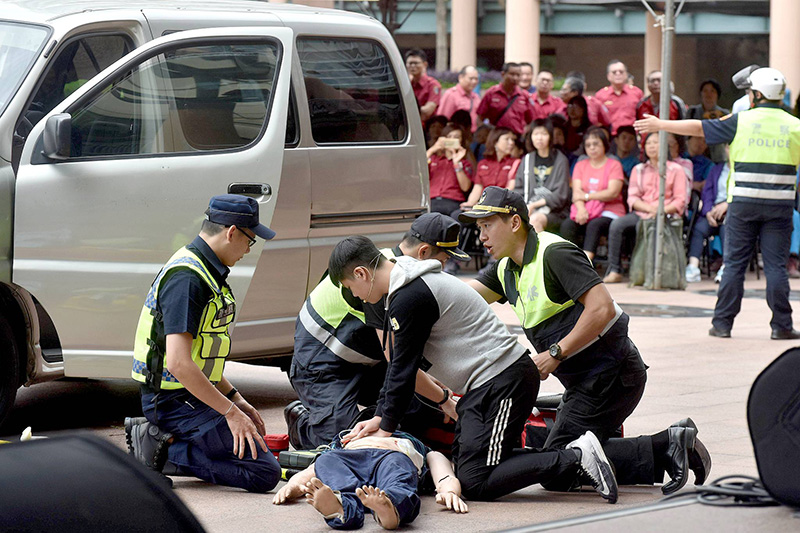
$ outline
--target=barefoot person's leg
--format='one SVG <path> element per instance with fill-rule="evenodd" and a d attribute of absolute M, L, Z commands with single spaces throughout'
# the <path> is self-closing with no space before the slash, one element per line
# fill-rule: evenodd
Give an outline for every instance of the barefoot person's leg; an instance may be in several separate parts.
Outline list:
<path fill-rule="evenodd" d="M 331 488 L 315 477 L 313 478 L 302 487 L 307 503 L 311 504 L 316 510 L 326 518 L 332 515 L 343 515 L 343 504 Z"/>
<path fill-rule="evenodd" d="M 376 487 L 366 485 L 356 489 L 356 494 L 364 506 L 372 510 L 379 525 L 388 530 L 392 530 L 398 527 L 400 520 L 398 513 L 393 503 L 387 496 L 385 492 Z"/>
<path fill-rule="evenodd" d="M 313 464 L 291 477 L 287 483 L 277 491 L 273 499 L 272 504 L 279 505 L 298 498 L 304 494 L 302 487 L 313 478 L 316 476 Z"/>

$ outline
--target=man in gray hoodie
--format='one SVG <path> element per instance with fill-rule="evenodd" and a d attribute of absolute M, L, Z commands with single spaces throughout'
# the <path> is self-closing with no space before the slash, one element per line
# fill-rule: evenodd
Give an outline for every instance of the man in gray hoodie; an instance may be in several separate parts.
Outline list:
<path fill-rule="evenodd" d="M 370 435 L 390 436 L 413 398 L 416 370 L 422 369 L 443 383 L 449 390 L 442 390 L 445 402 L 450 390 L 464 396 L 458 401 L 453 456 L 456 474 L 467 497 L 478 500 L 492 500 L 528 486 L 562 476 L 586 480 L 606 499 L 613 503 L 617 500 L 617 487 L 613 472 L 595 436 L 590 431 L 569 444 L 566 449 L 543 452 L 517 450 L 525 421 L 531 413 L 539 387 L 539 373 L 528 352 L 499 320 L 480 295 L 458 279 L 443 273 L 439 261 L 418 261 L 403 256 L 388 261 L 367 237 L 355 236 L 342 240 L 333 251 L 329 263 L 329 274 L 334 284 L 341 284 L 367 303 L 377 303 L 386 295 L 385 331 L 390 335 L 390 362 L 374 418 L 358 424 L 343 440 L 353 440 Z"/>

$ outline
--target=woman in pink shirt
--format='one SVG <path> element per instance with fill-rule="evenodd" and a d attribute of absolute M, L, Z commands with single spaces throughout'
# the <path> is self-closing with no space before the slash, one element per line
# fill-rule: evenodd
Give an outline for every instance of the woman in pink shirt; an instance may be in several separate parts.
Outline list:
<path fill-rule="evenodd" d="M 658 211 L 659 197 L 659 184 L 658 159 L 659 145 L 658 134 L 649 134 L 645 139 L 645 153 L 646 161 L 634 167 L 631 173 L 628 194 L 628 203 L 632 212 L 612 222 L 609 231 L 609 268 L 603 282 L 610 283 L 617 283 L 622 281 L 620 254 L 624 232 L 633 232 L 639 220 L 653 218 Z M 666 161 L 665 214 L 669 216 L 682 216 L 687 202 L 687 183 L 683 168 L 673 161 Z"/>
<path fill-rule="evenodd" d="M 572 172 L 572 206 L 569 218 L 562 223 L 560 232 L 563 237 L 579 245 L 579 240 L 583 236 L 583 249 L 591 261 L 594 257 L 599 237 L 607 234 L 609 226 L 613 220 L 625 215 L 625 208 L 622 198 L 622 191 L 624 179 L 624 172 L 620 162 L 607 156 L 610 145 L 607 132 L 601 127 L 593 126 L 586 131 L 583 141 L 584 150 L 588 158 L 577 162 Z"/>

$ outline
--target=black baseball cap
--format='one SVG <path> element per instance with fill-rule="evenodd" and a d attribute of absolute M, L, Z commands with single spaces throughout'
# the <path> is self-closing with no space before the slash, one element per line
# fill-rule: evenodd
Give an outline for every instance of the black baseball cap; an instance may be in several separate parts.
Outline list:
<path fill-rule="evenodd" d="M 463 261 L 470 261 L 470 256 L 458 248 L 459 242 L 459 237 L 461 228 L 457 221 L 448 216 L 438 213 L 425 213 L 415 220 L 412 224 L 410 230 L 410 234 L 421 241 L 439 247 L 449 255 L 455 259 Z"/>
<path fill-rule="evenodd" d="M 530 225 L 527 205 L 521 195 L 513 191 L 500 187 L 494 186 L 490 186 L 485 188 L 478 202 L 471 209 L 459 215 L 459 221 L 463 223 L 474 223 L 476 219 L 484 218 L 502 213 L 519 215 L 522 220 L 528 225 Z"/>
<path fill-rule="evenodd" d="M 256 200 L 247 196 L 232 194 L 213 196 L 205 213 L 206 219 L 211 222 L 225 226 L 233 226 L 250 229 L 259 237 L 266 240 L 270 240 L 277 234 L 273 231 L 259 222 L 259 206 Z"/>

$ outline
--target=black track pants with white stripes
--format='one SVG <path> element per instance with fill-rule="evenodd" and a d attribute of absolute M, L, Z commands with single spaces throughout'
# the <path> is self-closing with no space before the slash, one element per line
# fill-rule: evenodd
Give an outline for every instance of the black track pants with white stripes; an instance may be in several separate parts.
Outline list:
<path fill-rule="evenodd" d="M 507 369 L 487 383 L 466 393 L 457 404 L 458 419 L 453 447 L 453 457 L 456 473 L 466 497 L 473 500 L 492 500 L 534 484 L 544 483 L 556 477 L 578 476 L 578 458 L 573 450 L 536 451 L 519 449 L 524 424 L 531 413 L 539 388 L 540 383 L 538 371 L 527 353 Z"/>

